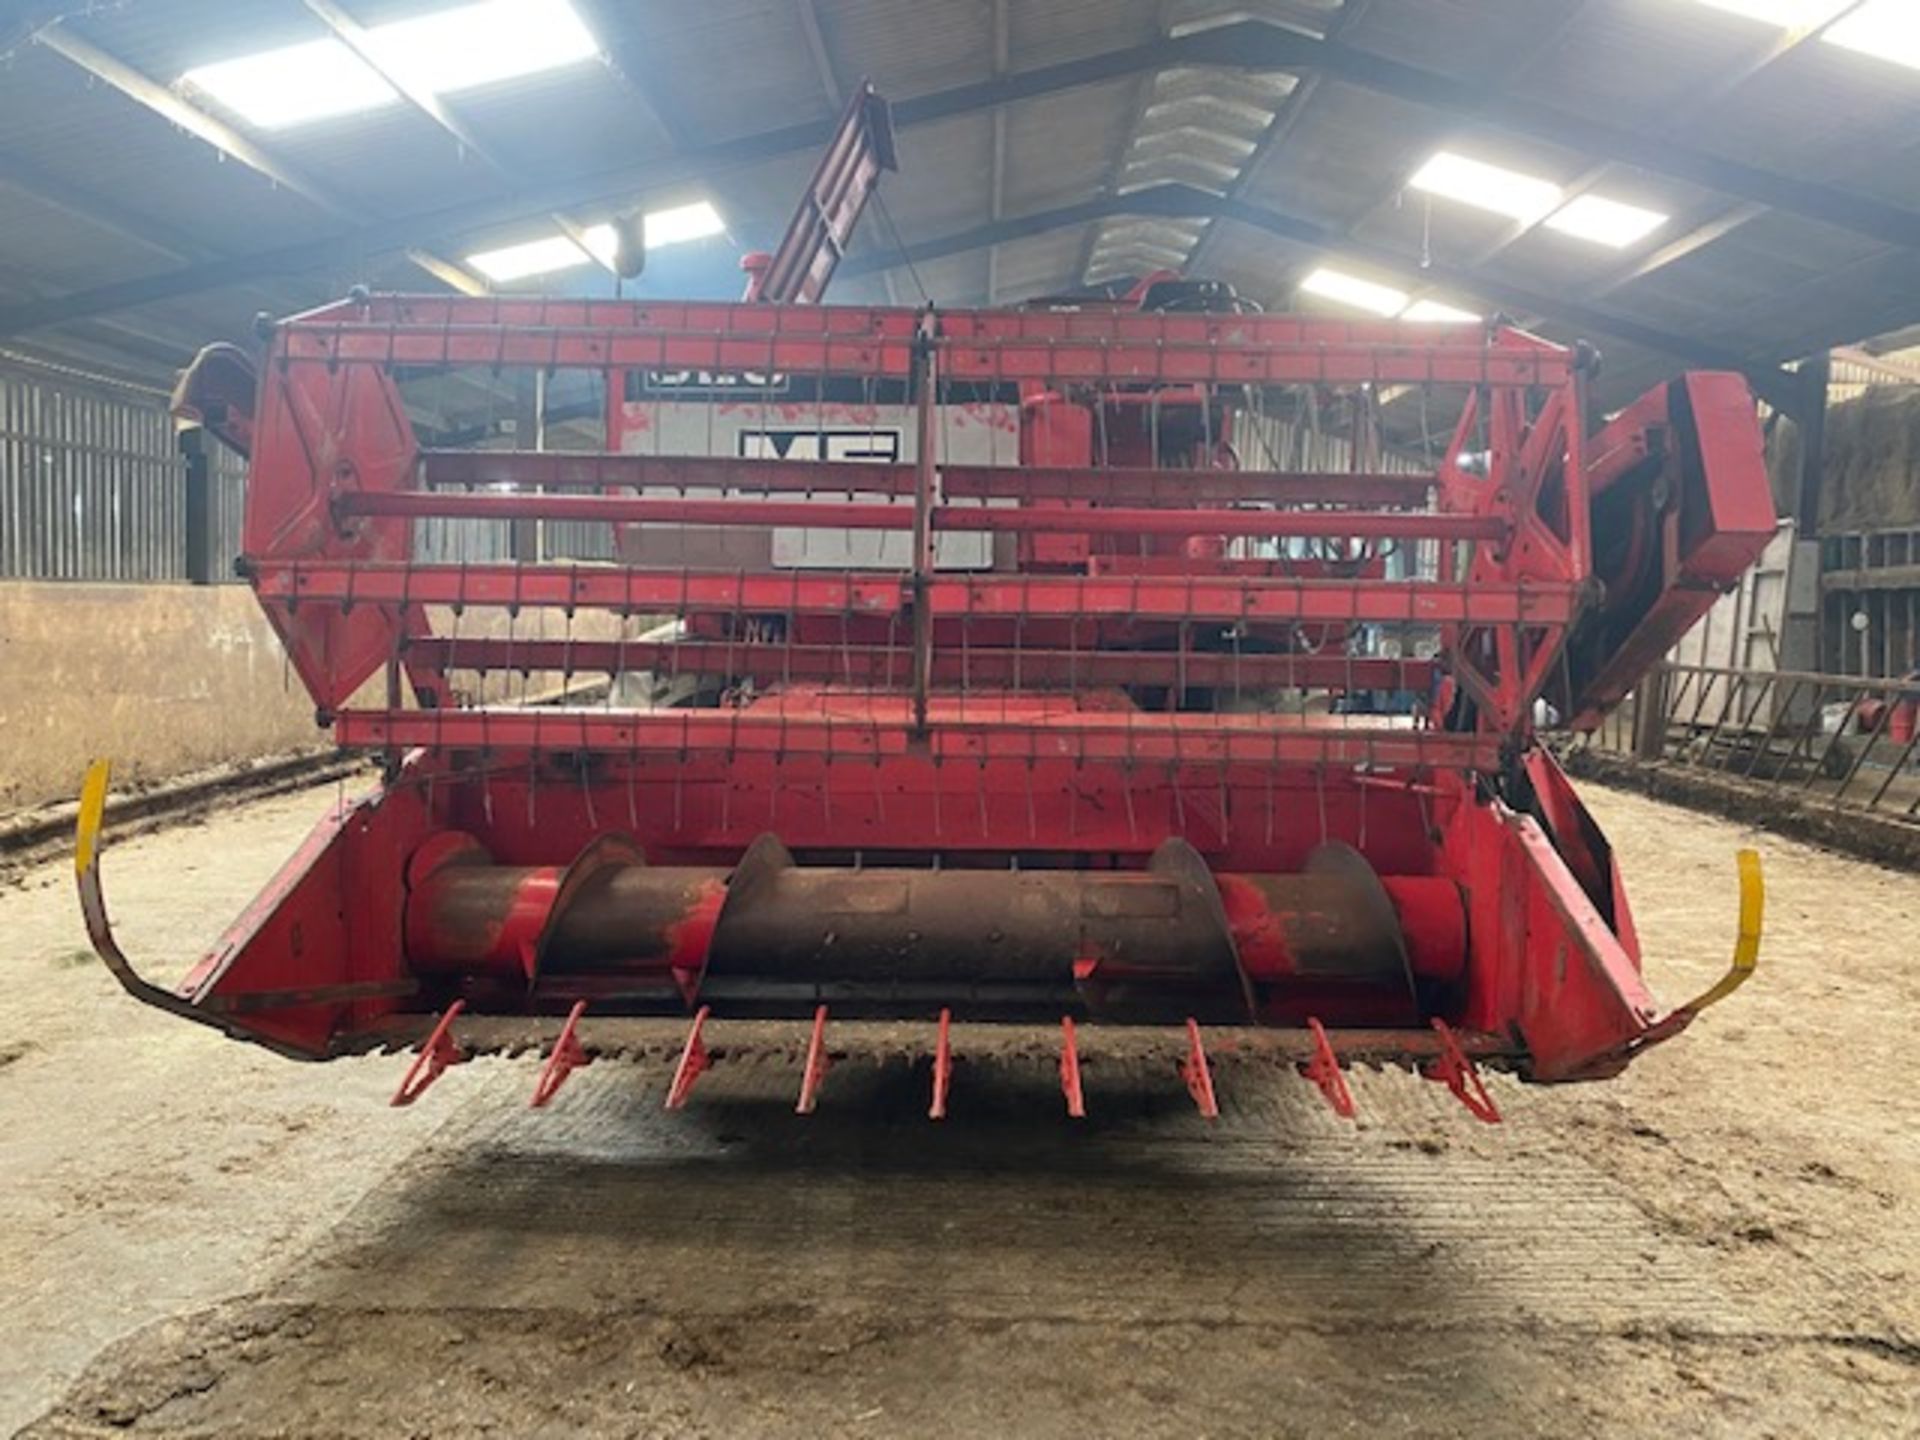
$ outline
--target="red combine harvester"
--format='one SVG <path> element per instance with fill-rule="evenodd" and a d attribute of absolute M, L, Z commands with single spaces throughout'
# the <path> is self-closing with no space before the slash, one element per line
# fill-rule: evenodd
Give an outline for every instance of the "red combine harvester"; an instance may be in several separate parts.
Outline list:
<path fill-rule="evenodd" d="M 1215 1109 L 1206 1048 L 1256 1049 L 1295 1064 L 1346 1114 L 1345 1064 L 1416 1064 L 1493 1119 L 1476 1063 L 1551 1082 L 1610 1076 L 1746 976 L 1759 938 L 1758 866 L 1743 856 L 1741 938 L 1729 978 L 1696 1003 L 1664 1013 L 1643 983 L 1636 934 L 1609 845 L 1534 732 L 1545 720 L 1590 728 L 1758 555 L 1775 528 L 1753 401 L 1739 376 L 1695 373 L 1661 387 L 1593 433 L 1583 421 L 1591 357 L 1499 324 L 1352 323 L 1252 313 L 1221 286 L 1157 276 L 1126 293 L 989 311 L 786 304 L 819 296 L 878 167 L 881 113 L 815 177 L 797 252 L 755 266 L 758 298 L 735 304 L 359 295 L 271 326 L 262 359 L 209 351 L 182 391 L 200 420 L 250 455 L 243 569 L 337 742 L 385 757 L 385 783 L 331 813 L 213 951 L 173 990 L 140 980 L 111 938 L 97 870 L 103 767 L 90 776 L 77 862 L 94 943 L 137 998 L 297 1058 L 419 1046 L 398 1102 L 475 1050 L 545 1048 L 535 1104 L 596 1052 L 678 1053 L 667 1103 L 677 1106 L 711 1058 L 707 1021 L 743 1041 L 764 1020 L 809 1038 L 795 1083 L 810 1111 L 830 1052 L 826 1021 L 925 1022 L 934 1115 L 944 1114 L 952 1057 L 976 1023 L 1053 1027 L 1068 1110 L 1082 1113 L 1079 1024 L 1161 1036 L 1204 1113 Z M 593 452 L 424 448 L 401 389 L 422 367 L 606 375 L 605 443 Z M 516 536 L 559 523 L 596 527 L 614 561 L 446 558 L 448 526 Z M 1450 417 L 1437 464 L 1387 463 L 1376 416 L 1397 399 Z M 540 675 L 558 700 L 508 703 Z"/>

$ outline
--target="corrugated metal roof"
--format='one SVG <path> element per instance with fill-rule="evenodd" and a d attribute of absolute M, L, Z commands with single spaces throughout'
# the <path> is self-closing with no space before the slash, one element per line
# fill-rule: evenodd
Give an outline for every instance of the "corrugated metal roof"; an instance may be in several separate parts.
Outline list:
<path fill-rule="evenodd" d="M 1140 89 L 1129 142 L 1117 159 L 1111 187 L 1120 194 L 1176 183 L 1223 197 L 1232 190 L 1298 80 L 1285 74 L 1243 76 L 1235 87 L 1218 87 L 1214 73 L 1193 66 L 1162 70 Z M 1086 278 L 1091 281 L 1185 266 L 1207 225 L 1203 219 L 1121 219 L 1105 221 L 1089 247 Z"/>
<path fill-rule="evenodd" d="M 1004 203 L 1007 214 L 1031 213 L 1087 199 L 1099 193 L 1110 179 L 1112 165 L 1129 140 L 1133 86 L 1131 81 L 1113 81 L 1012 105 L 1007 111 Z"/>
<path fill-rule="evenodd" d="M 909 95 L 988 78 L 993 70 L 993 17 L 991 4 L 954 3 L 950 0 L 813 0 L 820 18 L 820 26 L 840 73 L 847 82 L 866 76 L 882 82 L 896 94 Z M 800 45 L 764 54 L 765 62 L 806 77 L 813 73 Z M 749 129 L 764 128 L 764 116 L 749 116 Z M 789 0 L 781 7 L 791 16 L 796 6 Z M 1123 2 L 1112 9 L 1123 13 L 1129 6 Z"/>
<path fill-rule="evenodd" d="M 688 168 L 678 152 L 830 121 L 847 89 L 868 75 L 896 102 L 993 80 L 999 32 L 1008 73 L 1066 64 L 1251 16 L 1540 106 L 1920 211 L 1920 177 L 1907 137 L 1920 132 L 1920 73 L 1815 41 L 1763 67 L 1781 32 L 1686 0 L 685 0 L 575 0 L 608 57 L 467 92 L 448 103 L 512 173 L 502 178 L 406 104 L 252 137 L 364 216 L 420 224 L 418 239 L 455 255 L 548 231 L 551 221 L 521 193 L 553 181 L 577 192 L 582 216 L 711 195 L 743 248 L 772 243 L 814 162 L 807 144 Z M 949 304 L 1061 291 L 1087 279 L 1197 262 L 1271 308 L 1290 306 L 1304 269 L 1334 262 L 1455 304 L 1491 311 L 1505 292 L 1549 297 L 1756 359 L 1920 319 L 1920 275 L 1911 253 L 1814 217 L 1738 208 L 1741 198 L 1638 169 L 1467 115 L 1327 77 L 1294 94 L 1295 75 L 1168 64 L 1058 90 L 900 130 L 901 173 L 885 180 L 886 217 L 872 215 L 854 249 L 864 263 L 989 226 L 1169 186 L 1223 196 L 1319 227 L 1326 242 L 1307 246 L 1229 220 L 1121 213 L 1054 226 L 917 264 L 920 282 Z M 285 191 L 43 48 L 27 46 L 8 63 L 0 93 L 0 188 L 10 159 L 26 161 L 120 215 L 88 220 L 15 188 L 0 206 L 0 290 L 16 301 L 169 270 L 178 262 L 125 232 L 153 227 L 198 256 L 268 252 L 351 231 L 352 222 Z M 321 35 L 324 27 L 298 0 L 119 0 L 65 22 L 79 35 L 166 86 L 191 66 Z M 1671 215 L 1652 237 L 1618 252 L 1538 229 L 1517 236 L 1504 218 L 1404 191 L 1417 165 L 1443 145 Z M 371 255 L 344 243 L 302 270 L 141 307 L 119 322 L 179 342 L 242 331 L 253 310 L 298 308 L 354 281 L 423 283 L 389 248 Z M 1659 374 L 1672 358 L 1603 333 L 1610 388 Z M 368 25 L 440 8 L 449 0 L 347 0 Z M 1485 294 L 1430 283 L 1424 262 L 1474 269 Z M 29 339 L 109 344 L 112 316 Z M 848 274 L 845 296 L 883 295 L 885 283 Z M 1676 253 L 1641 277 L 1614 281 L 1666 245 Z M 824 54 L 816 61 L 804 17 L 810 4 Z M 489 223 L 444 217 L 480 203 Z M 904 268 L 895 291 L 917 298 Z"/>

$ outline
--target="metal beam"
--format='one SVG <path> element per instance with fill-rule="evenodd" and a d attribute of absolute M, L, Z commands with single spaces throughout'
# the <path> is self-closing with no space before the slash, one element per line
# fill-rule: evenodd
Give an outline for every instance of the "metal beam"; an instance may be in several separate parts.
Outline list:
<path fill-rule="evenodd" d="M 617 79 L 676 150 L 684 151 L 696 148 L 696 139 L 670 107 L 658 99 L 659 77 L 650 57 L 637 51 L 627 41 L 622 19 L 639 8 L 610 0 L 573 0 L 574 5 L 600 44 L 603 57 L 610 73 Z M 567 208 L 563 205 L 543 208 Z"/>
<path fill-rule="evenodd" d="M 1920 366 L 1909 362 L 1873 354 L 1857 346 L 1837 347 L 1831 354 L 1832 360 L 1874 372 L 1890 383 L 1904 385 L 1920 385 Z"/>
<path fill-rule="evenodd" d="M 89 225 L 177 262 L 217 262 L 224 251 L 194 236 L 91 190 L 81 188 L 18 156 L 0 156 L 0 187 L 31 198 Z M 34 277 L 32 284 L 14 287 L 37 300 L 53 293 L 43 277 Z M 285 299 L 263 288 L 256 287 L 260 299 L 279 303 Z M 108 323 L 131 334 L 143 333 L 135 327 L 116 321 Z"/>
<path fill-rule="evenodd" d="M 1920 316 L 1920 269 L 1902 252 L 1891 248 L 1871 253 L 1845 265 L 1819 273 L 1789 288 L 1774 290 L 1733 309 L 1716 311 L 1715 320 L 1736 331 L 1758 320 L 1771 320 L 1781 315 L 1811 314 L 1813 321 L 1802 325 L 1798 333 L 1769 347 L 1768 357 L 1784 361 L 1799 359 L 1840 343 L 1851 343 L 1863 335 L 1878 335 Z"/>
<path fill-rule="evenodd" d="M 213 248 L 188 235 L 126 208 L 119 202 L 76 185 L 22 158 L 0 155 L 0 184 L 174 261 L 187 261 L 210 258 Z"/>
<path fill-rule="evenodd" d="M 817 0 L 795 0 L 797 14 L 809 54 L 824 91 L 836 111 L 844 106 L 844 94 L 827 49 L 818 13 Z"/>
<path fill-rule="evenodd" d="M 1106 196 L 1042 212 L 1036 212 L 909 245 L 900 253 L 849 259 L 842 267 L 842 275 L 885 273 L 906 262 L 938 259 L 1015 239 L 1122 215 L 1211 220 L 1243 225 L 1311 251 L 1337 248 L 1359 260 L 1408 274 L 1419 273 L 1420 257 L 1371 242 L 1346 239 L 1339 231 L 1309 219 L 1180 184 L 1165 184 L 1117 196 Z M 1749 356 L 1566 297 L 1533 291 L 1458 265 L 1435 260 L 1424 272 L 1438 285 L 1512 313 L 1524 312 L 1550 317 L 1594 335 L 1607 335 L 1695 365 L 1718 369 L 1755 371 Z M 1784 371 L 1772 376 L 1760 366 L 1754 382 L 1772 400 L 1787 393 L 1795 378 Z"/>
<path fill-rule="evenodd" d="M 1484 78 L 1487 85 L 1509 82 L 1531 70 L 1541 59 L 1559 45 L 1587 9 L 1591 0 L 1570 0 L 1511 60 L 1496 56 Z M 1540 220 L 1517 222 L 1488 246 L 1467 259 L 1468 267 L 1483 268 L 1538 225 Z M 1609 169 L 1608 161 L 1594 163 L 1563 190 L 1568 197 L 1586 192 Z M 1386 206 L 1400 201 L 1406 189 L 1401 185 L 1345 228 L 1349 236 L 1372 220 Z M 1412 288 L 1414 302 L 1434 298 L 1434 286 L 1423 285 Z M 1430 206 L 1432 198 L 1423 196 L 1423 202 Z"/>
<path fill-rule="evenodd" d="M 837 272 L 842 279 L 877 274 L 886 277 L 907 263 L 941 259 L 1120 215 L 1171 215 L 1177 218 L 1192 218 L 1199 196 L 1210 202 L 1216 198 L 1186 186 L 1160 186 L 1124 195 L 1101 195 L 1089 200 L 1008 218 L 906 245 L 902 247 L 846 259 Z"/>
<path fill-rule="evenodd" d="M 415 82 L 405 71 L 391 66 L 366 29 L 335 0 L 303 0 L 307 7 L 333 34 L 400 95 L 506 184 L 517 185 L 520 179 L 505 159 L 488 145 L 430 89 Z M 556 212 L 550 216 L 556 226 L 582 250 L 599 262 L 586 239 L 583 226 L 569 216 Z M 448 263 L 427 255 L 423 268 Z"/>
<path fill-rule="evenodd" d="M 476 201 L 379 221 L 331 236 L 99 286 L 53 301 L 0 307 L 0 335 L 14 334 L 83 317 L 220 288 L 241 281 L 334 268 L 343 263 L 429 239 L 501 226 L 554 210 L 605 202 L 630 203 L 635 195 L 789 155 L 813 152 L 830 140 L 835 120 L 820 119 L 692 148 L 666 159 L 527 187 L 514 196 Z M 1184 53 L 1175 41 L 1132 47 L 964 85 L 898 102 L 893 108 L 896 127 L 922 124 L 1130 75 L 1179 61 Z"/>
<path fill-rule="evenodd" d="M 1174 65 L 1323 72 L 1335 79 L 1688 181 L 1919 249 L 1920 213 L 1812 181 L 1783 176 L 1688 149 L 1666 136 L 1654 137 L 1595 121 L 1262 22 L 1243 22 L 1002 76 L 896 102 L 895 125 L 907 127 Z M 599 201 L 629 202 L 635 194 L 817 147 L 831 134 L 832 120 L 817 120 L 704 145 L 661 161 L 526 187 L 523 193 L 380 221 L 333 237 L 92 289 L 47 305 L 10 307 L 0 312 L 0 335 L 270 275 L 325 268 L 340 261 Z"/>
<path fill-rule="evenodd" d="M 1799 388 L 1798 403 L 1788 411 L 1800 428 L 1800 468 L 1796 483 L 1794 513 L 1798 536 L 1814 538 L 1819 532 L 1826 465 L 1826 424 L 1832 369 L 1831 356 L 1824 353 L 1807 361 L 1795 377 Z"/>
<path fill-rule="evenodd" d="M 419 84 L 405 70 L 390 66 L 378 45 L 373 42 L 367 30 L 335 0 L 304 0 L 306 8 L 364 63 L 413 106 L 502 179 L 513 179 L 511 168 L 429 89 Z"/>
<path fill-rule="evenodd" d="M 192 358 L 198 342 L 162 332 L 128 318 L 115 316 L 86 320 L 64 327 L 57 336 L 46 337 L 46 346 L 77 346 L 92 364 L 102 355 L 117 356 L 120 364 L 148 366 L 162 375 L 172 374 Z M 45 277 L 11 264 L 0 264 L 0 285 L 15 293 L 31 297 L 43 296 L 50 290 Z"/>
<path fill-rule="evenodd" d="M 0 348 L 0 369 L 20 367 L 73 382 L 134 390 L 165 400 L 171 389 L 172 367 L 132 368 L 133 358 L 118 343 L 90 343 L 66 333 L 56 337 L 37 338 L 20 349 Z"/>
<path fill-rule="evenodd" d="M 1584 10 L 1587 0 L 1569 0 L 1567 7 L 1557 15 L 1551 17 L 1546 27 L 1532 40 L 1519 47 L 1518 52 L 1510 56 L 1505 53 L 1486 57 L 1481 67 L 1480 82 L 1490 87 L 1513 82 L 1559 40 L 1573 21 Z M 1350 236 L 1363 229 L 1382 213 L 1400 204 L 1407 188 L 1404 177 L 1396 176 L 1394 184 L 1350 219 L 1343 227 L 1343 234 Z M 1321 76 L 1317 74 L 1308 77 L 1303 83 L 1318 82 Z M 1339 38 L 1339 31 L 1329 30 L 1329 38 Z"/>
<path fill-rule="evenodd" d="M 989 220 L 995 224 L 1004 218 L 1005 177 L 1007 144 L 1007 109 L 998 105 L 992 113 Z M 997 79 L 1005 74 L 1009 65 L 1010 37 L 1009 0 L 993 0 L 992 25 L 992 75 Z M 989 245 L 986 256 L 986 299 L 989 306 L 997 303 L 999 246 Z"/>
<path fill-rule="evenodd" d="M 91 338 L 109 345 L 120 345 L 127 358 L 176 368 L 190 359 L 197 347 L 194 342 L 161 332 L 123 317 L 101 317 L 67 326 L 65 333 L 78 340 Z M 13 292 L 31 297 L 44 296 L 50 289 L 45 277 L 11 264 L 0 264 L 0 284 Z"/>
<path fill-rule="evenodd" d="M 1333 42 L 1292 35 L 1283 41 L 1250 33 L 1240 38 L 1249 52 L 1243 63 L 1286 69 L 1318 69 L 1343 82 L 1591 156 L 1661 174 L 1738 199 L 1753 201 L 1908 248 L 1920 248 L 1920 213 L 1817 181 L 1782 174 L 1686 146 L 1669 134 L 1650 134 L 1580 115 Z"/>
<path fill-rule="evenodd" d="M 1867 0 L 1851 0 L 1820 22 L 1782 31 L 1731 71 L 1701 89 L 1689 92 L 1683 103 L 1668 114 L 1666 125 L 1679 131 L 1753 79 L 1818 40 L 1830 28 L 1860 8 Z M 1479 266 L 1490 262 L 1544 223 L 1546 216 L 1518 222 L 1472 257 L 1471 263 Z M 1601 159 L 1563 187 L 1563 200 L 1570 201 L 1595 189 L 1615 168 L 1610 160 Z M 1766 206 L 1750 202 L 1735 207 L 1705 227 L 1715 239 L 1766 210 Z M 1620 287 L 1609 280 L 1607 290 L 1587 292 L 1590 299 Z M 1656 265 L 1637 270 L 1635 279 L 1662 267 Z M 1668 248 L 1664 244 L 1653 253 L 1662 253 Z"/>
<path fill-rule="evenodd" d="M 186 102 L 171 90 L 57 23 L 38 31 L 37 42 L 164 119 L 267 178 L 277 186 L 299 196 L 337 218 L 351 220 L 360 218 L 352 204 L 320 183 L 288 165 L 218 118 Z"/>
<path fill-rule="evenodd" d="M 1125 124 L 1121 128 L 1118 144 L 1109 162 L 1102 192 L 1108 196 L 1117 195 L 1126 170 L 1127 161 L 1151 103 L 1160 72 L 1156 69 L 1141 71 L 1134 87 Z M 1073 287 L 1088 284 L 1093 260 L 1103 238 L 1103 227 L 1097 224 L 1089 227 L 1082 244 L 1075 271 L 1070 282 Z M 1172 8 L 1169 0 L 1160 0 L 1155 12 L 1155 34 L 1163 42 L 1168 35 Z"/>
<path fill-rule="evenodd" d="M 1253 180 L 1268 158 L 1282 149 L 1303 118 L 1320 85 L 1321 77 L 1317 74 L 1300 77 L 1282 101 L 1226 191 L 1228 197 L 1236 200 L 1244 197 Z M 1210 222 L 1188 255 L 1188 270 L 1198 270 L 1221 232 L 1218 220 Z M 1350 0 L 1353 5 L 1363 4 L 1366 0 Z"/>
<path fill-rule="evenodd" d="M 22 0 L 13 7 L 14 13 L 0 21 L 0 61 L 11 60 L 18 49 L 30 41 L 37 31 L 70 15 L 84 13 L 92 6 L 84 0 Z"/>
<path fill-rule="evenodd" d="M 1715 242 L 1733 230 L 1766 212 L 1766 207 L 1758 204 L 1742 204 L 1703 220 L 1643 255 L 1622 266 L 1585 291 L 1586 298 L 1596 300 L 1604 298 L 1642 278 L 1674 264 Z"/>
<path fill-rule="evenodd" d="M 191 104 L 166 87 L 56 22 L 37 31 L 36 42 L 164 119 L 338 219 L 359 223 L 367 218 L 351 202 L 285 162 L 221 120 Z M 453 263 L 410 247 L 406 256 L 437 279 L 466 294 L 485 294 L 487 286 Z"/>

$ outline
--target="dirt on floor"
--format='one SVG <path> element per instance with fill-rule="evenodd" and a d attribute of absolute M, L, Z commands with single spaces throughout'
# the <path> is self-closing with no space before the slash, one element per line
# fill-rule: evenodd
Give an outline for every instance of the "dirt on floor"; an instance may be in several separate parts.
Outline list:
<path fill-rule="evenodd" d="M 301 1067 L 134 1005 L 87 954 L 64 869 L 0 892 L 7 1002 L 0 1023 L 0 1422 L 30 1435 L 1162 1435 L 1920 1435 L 1920 1086 L 1908 1061 L 1920 1012 L 1920 882 L 1635 797 L 1590 791 L 1621 855 L 1657 991 L 1676 1001 L 1718 976 L 1733 938 L 1733 849 L 1757 843 L 1769 868 L 1768 936 L 1756 982 L 1617 1082 L 1552 1090 L 1493 1081 L 1507 1123 L 1482 1127 L 1438 1087 L 1397 1071 L 1355 1076 L 1360 1124 L 1337 1122 L 1309 1085 L 1269 1065 L 1222 1064 L 1220 1122 L 1200 1121 L 1167 1062 L 1089 1065 L 1087 1121 L 1067 1122 L 1044 1061 L 963 1065 L 945 1125 L 925 1121 L 925 1061 L 836 1066 L 813 1118 L 795 1118 L 790 1063 L 718 1064 L 683 1113 L 660 1110 L 665 1066 L 605 1060 L 577 1074 L 549 1111 L 528 1111 L 531 1061 L 486 1059 L 454 1070 L 412 1110 L 386 1108 L 400 1063 L 391 1057 Z M 259 886 L 321 808 L 312 792 L 256 804 L 110 850 L 108 893 L 130 952 L 175 974 Z"/>

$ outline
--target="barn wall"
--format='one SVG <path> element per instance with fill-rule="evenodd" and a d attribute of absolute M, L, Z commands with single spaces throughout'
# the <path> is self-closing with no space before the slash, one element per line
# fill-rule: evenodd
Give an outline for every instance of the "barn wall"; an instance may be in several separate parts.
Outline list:
<path fill-rule="evenodd" d="M 72 796 L 89 759 L 105 755 L 115 760 L 116 784 L 150 784 L 196 769 L 326 747 L 307 694 L 283 666 L 282 652 L 249 589 L 239 586 L 0 582 L 0 810 L 13 810 Z"/>

